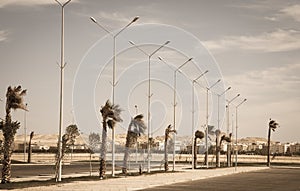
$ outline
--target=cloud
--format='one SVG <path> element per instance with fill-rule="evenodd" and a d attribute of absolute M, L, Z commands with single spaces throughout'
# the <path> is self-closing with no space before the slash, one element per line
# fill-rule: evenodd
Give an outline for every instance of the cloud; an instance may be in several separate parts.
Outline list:
<path fill-rule="evenodd" d="M 3 41 L 7 40 L 8 33 L 5 31 L 0 31 L 0 42 Z"/>
<path fill-rule="evenodd" d="M 279 11 L 283 14 L 287 16 L 291 17 L 295 20 L 299 22 L 300 22 L 300 5 L 291 5 L 293 6 L 289 6 Z"/>
<path fill-rule="evenodd" d="M 299 100 L 300 91 L 298 87 L 300 86 L 300 76 L 298 75 L 300 72 L 300 63 L 296 63 L 294 64 L 286 64 L 278 67 L 274 67 L 263 70 L 251 71 L 232 76 L 227 76 L 226 78 L 229 84 L 234 84 L 235 88 L 241 91 L 241 93 L 249 98 L 258 102 L 262 102 L 266 103 L 273 102 L 277 102 L 281 100 L 295 99 L 297 96 Z"/>
<path fill-rule="evenodd" d="M 221 51 L 222 50 L 237 50 L 237 49 L 254 51 L 263 52 L 278 52 L 295 50 L 300 49 L 300 31 L 294 30 L 287 30 L 279 29 L 272 32 L 266 32 L 256 36 L 226 36 L 222 39 L 214 41 L 205 41 L 204 43 L 208 49 L 213 50 Z"/>
<path fill-rule="evenodd" d="M 53 0 L 1 0 L 0 3 L 0 8 L 4 8 L 5 6 L 14 5 L 30 6 L 37 5 L 42 5 L 55 4 L 57 3 Z M 68 0 L 61 0 L 60 2 L 64 3 L 65 2 Z M 72 0 L 72 2 L 77 2 L 77 0 Z"/>

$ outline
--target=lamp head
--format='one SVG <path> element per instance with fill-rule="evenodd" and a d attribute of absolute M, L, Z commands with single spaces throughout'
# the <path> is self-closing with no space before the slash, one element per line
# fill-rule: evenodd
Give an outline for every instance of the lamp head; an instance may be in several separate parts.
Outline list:
<path fill-rule="evenodd" d="M 131 41 L 129 41 L 130 44 L 135 46 L 135 43 Z"/>
<path fill-rule="evenodd" d="M 95 23 L 97 23 L 97 21 L 94 17 L 90 17 L 91 20 Z"/>
<path fill-rule="evenodd" d="M 132 23 L 137 21 L 139 18 L 139 16 L 136 16 L 132 21 Z"/>

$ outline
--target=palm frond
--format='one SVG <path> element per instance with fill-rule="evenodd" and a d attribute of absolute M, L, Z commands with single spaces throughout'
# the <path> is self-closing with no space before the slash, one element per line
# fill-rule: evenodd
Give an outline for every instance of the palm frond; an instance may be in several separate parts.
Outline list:
<path fill-rule="evenodd" d="M 200 139 L 204 138 L 204 133 L 201 131 L 197 130 L 195 133 L 195 139 Z"/>
<path fill-rule="evenodd" d="M 26 90 L 22 90 L 21 86 L 15 87 L 13 88 L 12 89 L 10 85 L 7 90 L 7 95 L 6 93 L 7 100 L 6 104 L 7 109 L 20 109 L 27 110 L 26 106 L 24 105 L 23 96 L 26 95 Z"/>
<path fill-rule="evenodd" d="M 136 133 L 139 137 L 142 134 L 144 134 L 147 128 L 147 127 L 143 119 L 143 115 L 141 114 L 136 116 L 131 120 L 131 124 L 130 122 L 128 130 L 131 132 Z"/>
<path fill-rule="evenodd" d="M 122 122 L 123 121 L 121 117 L 121 112 L 123 111 L 120 107 L 119 105 L 112 105 L 112 109 L 113 115 L 111 118 L 112 118 L 117 122 Z"/>
<path fill-rule="evenodd" d="M 123 121 L 121 117 L 121 114 L 122 110 L 119 105 L 110 104 L 112 103 L 108 100 L 107 100 L 104 106 L 101 107 L 100 111 L 102 115 L 103 118 L 106 119 L 110 118 L 117 122 L 121 122 Z"/>

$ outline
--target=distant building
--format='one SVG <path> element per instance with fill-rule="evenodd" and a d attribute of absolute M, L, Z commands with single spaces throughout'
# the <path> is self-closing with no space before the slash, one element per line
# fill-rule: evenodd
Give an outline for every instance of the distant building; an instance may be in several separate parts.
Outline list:
<path fill-rule="evenodd" d="M 293 154 L 300 154 L 300 143 L 295 143 L 297 144 L 291 144 L 289 150 L 290 148 L 290 153 Z"/>

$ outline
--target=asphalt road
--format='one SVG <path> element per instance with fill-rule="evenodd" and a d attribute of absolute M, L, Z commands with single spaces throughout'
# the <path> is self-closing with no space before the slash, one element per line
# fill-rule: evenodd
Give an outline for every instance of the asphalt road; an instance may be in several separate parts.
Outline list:
<path fill-rule="evenodd" d="M 13 164 L 12 167 L 12 178 L 23 177 L 37 176 L 50 175 L 54 175 L 55 170 L 54 169 L 54 165 L 44 164 Z M 76 173 L 89 172 L 90 168 L 89 167 L 89 163 L 80 162 L 76 163 L 69 164 L 63 165 L 63 174 L 71 174 Z M 99 163 L 92 163 L 93 171 L 93 172 L 97 172 L 99 168 Z"/>
<path fill-rule="evenodd" d="M 161 186 L 148 189 L 144 189 L 143 191 L 156 191 L 160 190 L 165 191 L 224 191 L 300 191 L 300 168 L 281 168 L 277 167 L 269 169 L 258 171 L 243 173 L 236 174 L 218 177 L 206 179 L 174 184 L 166 186 Z"/>
<path fill-rule="evenodd" d="M 54 165 L 44 164 L 12 164 L 12 178 L 21 178 L 33 176 L 37 176 L 54 175 L 55 171 L 54 169 Z M 90 163 L 88 162 L 72 162 L 71 164 L 67 164 L 63 165 L 63 175 L 72 174 L 86 173 L 90 171 Z M 95 162 L 92 162 L 92 172 L 99 172 L 99 161 Z M 120 161 L 116 161 L 116 166 L 115 170 L 121 170 L 121 167 L 123 163 Z M 140 163 L 136 164 L 135 162 L 132 162 L 129 167 L 137 169 Z M 107 171 L 109 175 L 111 170 L 111 166 L 108 161 L 107 167 Z M 152 165 L 157 166 L 159 166 L 159 163 L 153 161 Z M 2 169 L 2 165 L 0 165 L 1 170 Z"/>

